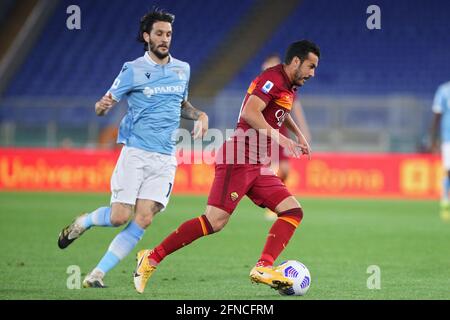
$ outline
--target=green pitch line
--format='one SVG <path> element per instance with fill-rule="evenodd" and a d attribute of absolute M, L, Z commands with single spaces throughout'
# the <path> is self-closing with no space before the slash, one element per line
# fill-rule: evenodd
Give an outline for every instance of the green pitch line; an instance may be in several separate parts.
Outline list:
<path fill-rule="evenodd" d="M 247 200 L 242 201 L 227 227 L 221 232 L 199 240 L 165 259 L 150 281 L 143 296 L 135 293 L 132 283 L 135 253 L 140 249 L 153 247 L 185 220 L 202 214 L 206 201 L 206 197 L 173 196 L 167 210 L 158 215 L 133 253 L 106 276 L 105 281 L 109 289 L 67 289 L 67 268 L 72 265 L 79 266 L 83 277 L 99 261 L 118 229 L 98 228 L 90 230 L 64 251 L 57 248 L 57 237 L 60 229 L 81 212 L 90 211 L 109 202 L 109 194 L 29 193 L 1 192 L 0 200 L 0 299 L 287 299 L 450 299 L 450 224 L 440 221 L 438 203 L 430 201 L 300 199 L 305 212 L 304 219 L 289 245 L 277 262 L 287 259 L 298 259 L 309 267 L 312 277 L 312 285 L 306 297 L 282 297 L 275 291 L 261 285 L 252 285 L 248 277 L 249 271 L 258 258 L 271 223 L 264 219 L 264 212 Z M 381 269 L 381 289 L 367 289 L 368 269 L 373 264 Z"/>

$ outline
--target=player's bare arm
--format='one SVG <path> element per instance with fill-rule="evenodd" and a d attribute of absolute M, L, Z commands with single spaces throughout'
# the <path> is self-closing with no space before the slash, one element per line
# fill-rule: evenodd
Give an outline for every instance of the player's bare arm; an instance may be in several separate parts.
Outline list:
<path fill-rule="evenodd" d="M 260 98 L 255 95 L 251 95 L 248 99 L 242 111 L 241 117 L 255 130 L 264 130 L 261 132 L 267 132 L 267 135 L 275 139 L 275 141 L 283 147 L 289 150 L 295 157 L 299 157 L 302 154 L 298 151 L 301 150 L 301 145 L 286 137 L 281 134 L 275 129 L 270 126 L 265 119 L 262 113 L 266 106 L 266 103 Z"/>
<path fill-rule="evenodd" d="M 208 129 L 209 121 L 208 117 L 206 113 L 200 110 L 195 108 L 190 102 L 185 100 L 181 105 L 181 117 L 185 119 L 191 120 L 195 120 L 195 124 L 192 133 L 194 139 L 201 137 L 205 135 Z"/>
<path fill-rule="evenodd" d="M 307 122 L 305 117 L 303 108 L 299 99 L 295 99 L 292 107 L 291 114 L 292 115 L 293 114 L 294 115 L 293 120 L 294 118 L 297 124 L 298 122 L 299 128 L 300 126 L 302 132 L 308 143 L 311 143 L 311 139 L 312 139 L 310 130 Z"/>
<path fill-rule="evenodd" d="M 289 130 L 294 133 L 300 146 L 302 153 L 308 155 L 310 159 L 311 151 L 311 149 L 309 144 L 305 136 L 295 122 L 290 114 L 288 114 L 285 119 L 284 123 L 288 129 Z"/>
<path fill-rule="evenodd" d="M 100 100 L 96 102 L 95 107 L 95 111 L 97 115 L 98 116 L 102 116 L 106 115 L 116 102 L 112 97 L 111 93 L 108 92 L 107 94 L 103 96 Z"/>

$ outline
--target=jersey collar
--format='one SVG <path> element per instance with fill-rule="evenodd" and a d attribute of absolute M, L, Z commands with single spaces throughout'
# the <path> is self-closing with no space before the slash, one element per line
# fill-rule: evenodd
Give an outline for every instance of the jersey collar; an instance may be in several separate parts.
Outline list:
<path fill-rule="evenodd" d="M 144 54 L 144 59 L 152 66 L 158 66 L 159 64 L 154 61 L 150 56 L 147 51 Z M 172 61 L 172 57 L 169 53 L 169 60 L 167 64 L 170 64 Z"/>

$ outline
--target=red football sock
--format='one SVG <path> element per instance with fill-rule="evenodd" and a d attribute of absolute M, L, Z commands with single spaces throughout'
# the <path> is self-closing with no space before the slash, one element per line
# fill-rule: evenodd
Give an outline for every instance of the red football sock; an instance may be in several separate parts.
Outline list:
<path fill-rule="evenodd" d="M 272 266 L 275 261 L 286 246 L 303 218 L 303 212 L 301 208 L 295 208 L 280 213 L 277 219 L 270 230 L 266 243 L 260 258 L 256 266 Z"/>
<path fill-rule="evenodd" d="M 156 265 L 160 263 L 166 256 L 179 249 L 189 244 L 195 240 L 199 238 L 213 233 L 214 231 L 211 225 L 205 215 L 189 220 L 180 225 L 179 228 L 172 233 L 157 246 L 156 246 L 152 252 L 149 256 L 150 262 L 152 265 Z"/>

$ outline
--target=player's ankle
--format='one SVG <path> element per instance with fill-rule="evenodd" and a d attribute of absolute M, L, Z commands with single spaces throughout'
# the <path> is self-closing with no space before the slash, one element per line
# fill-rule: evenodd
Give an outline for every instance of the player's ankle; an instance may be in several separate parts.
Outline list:
<path fill-rule="evenodd" d="M 105 275 L 105 272 L 100 269 L 97 267 L 93 269 L 90 274 L 91 275 L 98 278 L 103 279 Z"/>
<path fill-rule="evenodd" d="M 155 260 L 149 257 L 148 260 L 150 265 L 154 267 L 158 266 L 160 262 L 158 262 Z"/>
<path fill-rule="evenodd" d="M 273 263 L 268 262 L 270 261 L 263 260 L 259 260 L 256 264 L 255 266 L 258 267 L 272 267 L 273 265 Z"/>
<path fill-rule="evenodd" d="M 158 250 L 158 247 L 152 250 L 151 251 L 148 257 L 148 258 L 150 265 L 157 267 L 159 264 L 164 258 L 164 257 L 161 253 L 160 255 L 161 249 Z"/>
<path fill-rule="evenodd" d="M 260 257 L 256 265 L 257 266 L 268 267 L 272 267 L 274 263 L 274 259 L 275 260 L 272 255 L 265 252 L 263 252 Z"/>

